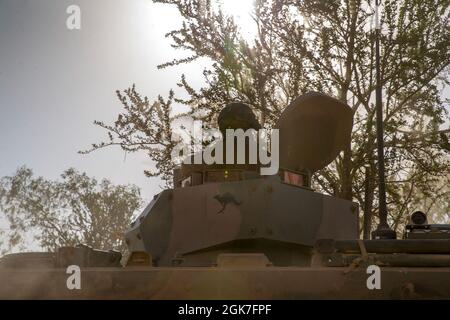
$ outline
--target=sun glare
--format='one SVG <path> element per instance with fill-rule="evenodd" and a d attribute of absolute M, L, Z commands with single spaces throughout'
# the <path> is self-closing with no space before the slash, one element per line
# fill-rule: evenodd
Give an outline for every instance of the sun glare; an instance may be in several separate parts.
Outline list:
<path fill-rule="evenodd" d="M 253 39 L 257 31 L 256 28 L 256 24 L 253 18 L 253 14 L 254 10 L 255 0 L 221 0 L 217 1 L 218 8 L 219 6 L 222 11 L 228 15 L 232 15 L 236 22 L 239 27 L 242 35 L 244 39 L 249 40 Z"/>

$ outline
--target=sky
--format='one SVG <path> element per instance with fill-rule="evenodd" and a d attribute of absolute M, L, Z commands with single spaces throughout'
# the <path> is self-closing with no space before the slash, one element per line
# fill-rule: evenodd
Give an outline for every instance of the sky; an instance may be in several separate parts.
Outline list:
<path fill-rule="evenodd" d="M 33 169 L 35 174 L 54 179 L 67 168 L 73 167 L 99 178 L 107 178 L 116 183 L 133 183 L 141 187 L 144 198 L 150 198 L 161 189 L 162 183 L 158 178 L 149 179 L 143 175 L 143 171 L 151 166 L 145 154 L 126 154 L 118 148 L 109 148 L 86 155 L 81 155 L 76 152 L 88 148 L 91 143 L 101 141 L 106 131 L 93 125 L 94 119 L 111 123 L 122 109 L 114 93 L 118 89 L 125 89 L 135 83 L 139 91 L 153 100 L 159 94 L 166 95 L 170 89 L 175 87 L 181 73 L 186 73 L 193 83 L 201 84 L 202 66 L 194 65 L 168 70 L 157 70 L 156 66 L 184 53 L 171 49 L 169 40 L 164 38 L 165 33 L 180 26 L 179 14 L 173 6 L 155 4 L 147 0 L 84 1 L 44 0 L 0 0 L 0 176 L 13 174 L 18 166 L 25 165 Z M 81 8 L 81 30 L 68 30 L 66 26 L 66 7 L 75 3 Z"/>
<path fill-rule="evenodd" d="M 107 136 L 105 130 L 93 125 L 94 119 L 111 123 L 122 109 L 114 91 L 129 88 L 134 82 L 139 92 L 153 100 L 160 94 L 166 97 L 170 89 L 178 90 L 176 84 L 183 72 L 195 88 L 203 85 L 202 72 L 208 61 L 203 60 L 184 66 L 162 70 L 157 70 L 157 65 L 179 57 L 186 57 L 187 53 L 172 48 L 164 34 L 181 26 L 181 18 L 175 6 L 154 3 L 150 0 L 0 0 L 0 176 L 11 175 L 22 164 L 33 169 L 35 174 L 55 179 L 67 168 L 74 167 L 100 179 L 104 177 L 121 184 L 132 183 L 141 187 L 143 199 L 150 199 L 165 185 L 157 178 L 146 178 L 142 172 L 153 165 L 145 154 L 126 154 L 119 148 L 108 148 L 86 155 L 79 155 L 77 151 L 87 149 L 94 142 L 98 142 Z M 245 25 L 251 23 L 250 12 L 253 0 L 228 0 L 222 2 L 223 9 L 233 14 Z M 74 3 L 81 8 L 81 30 L 68 30 L 66 26 L 68 15 L 65 10 Z"/>

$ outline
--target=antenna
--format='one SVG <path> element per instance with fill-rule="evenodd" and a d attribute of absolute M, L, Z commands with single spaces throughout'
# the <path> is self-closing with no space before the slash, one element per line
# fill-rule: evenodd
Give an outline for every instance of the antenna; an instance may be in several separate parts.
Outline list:
<path fill-rule="evenodd" d="M 389 226 L 387 222 L 387 212 L 385 178 L 384 150 L 383 129 L 382 90 L 380 64 L 380 34 L 381 30 L 379 12 L 380 0 L 375 0 L 375 15 L 376 23 L 375 21 L 376 61 L 376 113 L 377 135 L 377 145 L 378 167 L 379 200 L 379 223 L 376 230 L 372 232 L 372 239 L 396 239 L 396 233 Z"/>

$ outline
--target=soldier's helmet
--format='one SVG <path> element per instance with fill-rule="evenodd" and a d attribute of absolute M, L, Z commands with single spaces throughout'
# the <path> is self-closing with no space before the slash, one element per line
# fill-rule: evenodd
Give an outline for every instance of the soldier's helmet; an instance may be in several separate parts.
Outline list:
<path fill-rule="evenodd" d="M 218 117 L 218 123 L 220 131 L 224 134 L 227 129 L 242 129 L 245 131 L 251 129 L 260 130 L 261 126 L 255 115 L 251 109 L 249 105 L 239 102 L 235 102 L 226 105 L 221 111 Z"/>

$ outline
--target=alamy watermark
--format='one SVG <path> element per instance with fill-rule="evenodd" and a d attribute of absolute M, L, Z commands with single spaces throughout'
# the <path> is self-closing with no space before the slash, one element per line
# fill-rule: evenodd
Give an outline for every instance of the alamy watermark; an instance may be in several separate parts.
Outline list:
<path fill-rule="evenodd" d="M 71 5 L 67 7 L 66 12 L 69 15 L 66 20 L 66 25 L 67 29 L 72 30 L 81 30 L 81 8 L 77 5 Z"/>
<path fill-rule="evenodd" d="M 366 273 L 370 275 L 367 279 L 366 284 L 367 288 L 370 290 L 380 290 L 381 288 L 381 270 L 379 266 L 375 265 L 371 265 L 367 267 L 366 272 Z"/>
<path fill-rule="evenodd" d="M 81 290 L 81 270 L 79 266 L 75 265 L 71 265 L 67 267 L 66 272 L 66 273 L 70 275 L 67 279 L 66 281 L 66 285 L 69 290 Z"/>
<path fill-rule="evenodd" d="M 204 164 L 208 165 L 217 164 L 261 164 L 260 175 L 273 175 L 277 173 L 279 169 L 279 129 L 268 130 L 264 129 L 257 130 L 253 129 L 249 129 L 245 131 L 242 129 L 227 129 L 223 136 L 216 130 L 204 130 L 201 121 L 194 121 L 188 141 L 180 141 L 171 152 L 172 161 L 176 162 L 181 156 L 183 164 Z M 215 138 L 214 142 L 203 148 L 204 142 L 212 137 Z"/>

